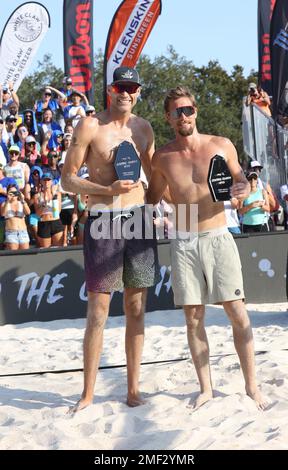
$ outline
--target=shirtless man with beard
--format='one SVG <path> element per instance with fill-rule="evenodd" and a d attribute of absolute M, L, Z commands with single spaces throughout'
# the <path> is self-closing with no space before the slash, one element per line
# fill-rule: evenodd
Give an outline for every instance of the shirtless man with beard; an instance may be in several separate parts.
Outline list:
<path fill-rule="evenodd" d="M 189 90 L 183 87 L 177 87 L 168 93 L 164 102 L 165 116 L 175 133 L 175 139 L 157 150 L 152 161 L 152 174 L 147 193 L 147 203 L 157 204 L 168 187 L 176 213 L 176 238 L 171 241 L 171 270 L 175 304 L 183 306 L 186 318 L 188 342 L 200 385 L 200 393 L 193 405 L 195 409 L 202 405 L 213 397 L 209 360 L 209 347 L 204 325 L 205 303 L 221 303 L 232 324 L 235 347 L 239 357 L 244 377 L 247 396 L 254 400 L 259 410 L 267 407 L 256 383 L 254 357 L 253 334 L 245 306 L 241 264 L 237 248 L 232 236 L 227 229 L 223 202 L 213 202 L 207 182 L 210 161 L 216 155 L 223 156 L 233 178 L 231 196 L 241 201 L 249 195 L 249 185 L 238 162 L 236 150 L 229 139 L 222 137 L 200 134 L 196 128 L 197 106 L 194 97 Z M 197 234 L 191 228 L 195 222 L 189 216 L 194 212 L 190 210 L 193 203 L 198 205 Z M 186 217 L 181 219 L 179 205 L 186 207 Z"/>
<path fill-rule="evenodd" d="M 94 236 L 93 225 L 98 218 L 108 214 L 108 224 L 112 235 L 114 224 L 125 224 L 126 219 L 132 216 L 133 208 L 145 207 L 145 191 L 141 180 L 118 180 L 114 168 L 115 153 L 122 142 L 127 141 L 133 145 L 137 153 L 146 176 L 150 176 L 151 161 L 154 151 L 154 136 L 149 122 L 133 114 L 132 109 L 136 104 L 141 88 L 137 71 L 127 67 L 119 67 L 114 71 L 113 82 L 106 88 L 110 99 L 110 107 L 94 116 L 82 118 L 74 131 L 71 145 L 68 150 L 62 173 L 62 186 L 67 191 L 79 194 L 87 194 L 89 215 L 84 229 L 84 257 L 86 284 L 88 295 L 87 325 L 84 340 L 84 387 L 81 398 L 76 405 L 71 408 L 72 413 L 89 406 L 93 401 L 94 389 L 102 349 L 103 331 L 109 310 L 111 292 L 124 288 L 124 309 L 126 317 L 126 335 L 125 342 L 128 385 L 127 404 L 132 407 L 141 405 L 143 401 L 139 392 L 139 382 L 140 366 L 144 337 L 144 314 L 147 287 L 155 285 L 159 280 L 159 271 L 156 239 L 129 239 L 99 238 Z M 89 181 L 77 176 L 78 169 L 84 164 L 89 168 Z"/>

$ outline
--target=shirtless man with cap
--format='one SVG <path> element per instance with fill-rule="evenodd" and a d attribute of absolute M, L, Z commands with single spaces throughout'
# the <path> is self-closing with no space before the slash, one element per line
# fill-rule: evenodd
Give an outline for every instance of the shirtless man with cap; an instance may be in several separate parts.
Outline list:
<path fill-rule="evenodd" d="M 109 218 L 110 227 L 113 232 L 113 226 L 121 220 L 120 224 L 125 223 L 126 216 L 122 211 L 144 206 L 145 191 L 141 180 L 118 180 L 114 168 L 115 153 L 122 142 L 126 141 L 133 145 L 139 157 L 146 176 L 149 177 L 152 156 L 154 152 L 154 138 L 151 126 L 147 121 L 133 114 L 132 109 L 135 105 L 140 94 L 141 87 L 137 70 L 126 67 L 120 67 L 114 70 L 113 81 L 106 89 L 110 100 L 110 107 L 94 116 L 81 119 L 74 132 L 71 145 L 68 150 L 62 173 L 62 184 L 65 190 L 78 194 L 89 194 L 88 204 L 89 214 L 84 233 L 84 255 L 86 286 L 88 293 L 87 325 L 84 340 L 84 387 L 80 401 L 70 410 L 74 412 L 84 408 L 92 403 L 96 378 L 102 349 L 103 331 L 109 310 L 111 292 L 124 288 L 124 309 L 126 317 L 126 336 L 125 341 L 128 385 L 127 404 L 132 407 L 141 405 L 143 401 L 139 392 L 139 382 L 140 366 L 144 337 L 144 314 L 147 287 L 155 285 L 159 280 L 159 273 L 156 240 L 152 239 L 131 240 L 117 239 L 96 239 L 93 235 L 93 223 L 106 211 L 111 211 Z M 85 180 L 77 176 L 78 169 L 85 163 L 88 168 L 90 179 Z"/>

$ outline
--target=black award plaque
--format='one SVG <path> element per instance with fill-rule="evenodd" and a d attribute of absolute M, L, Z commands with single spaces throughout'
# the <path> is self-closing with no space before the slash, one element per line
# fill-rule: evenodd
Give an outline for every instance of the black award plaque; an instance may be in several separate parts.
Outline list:
<path fill-rule="evenodd" d="M 210 163 L 208 175 L 208 184 L 211 195 L 214 202 L 223 201 L 227 201 L 231 199 L 230 191 L 233 181 L 231 174 L 223 157 L 219 155 L 215 155 L 211 160 Z"/>
<path fill-rule="evenodd" d="M 123 141 L 117 148 L 115 158 L 114 165 L 117 176 L 119 180 L 131 180 L 136 181 L 140 178 L 141 163 L 139 158 L 133 145 L 127 141 Z"/>

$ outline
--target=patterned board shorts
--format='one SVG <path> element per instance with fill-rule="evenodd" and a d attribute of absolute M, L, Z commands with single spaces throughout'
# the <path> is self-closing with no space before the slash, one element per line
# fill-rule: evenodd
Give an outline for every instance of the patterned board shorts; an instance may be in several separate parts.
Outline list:
<path fill-rule="evenodd" d="M 89 215 L 85 225 L 84 234 L 84 258 L 85 274 L 87 291 L 96 292 L 109 292 L 121 290 L 123 287 L 138 288 L 143 288 L 150 287 L 158 283 L 160 279 L 160 273 L 157 249 L 157 244 L 154 231 L 152 237 L 146 238 L 142 229 L 141 238 L 133 238 L 127 239 L 125 236 L 125 224 L 129 223 L 129 218 L 133 216 L 133 208 L 126 212 L 106 212 L 106 213 L 99 212 L 93 215 Z M 100 219 L 105 214 L 105 219 L 103 223 L 104 229 L 102 232 L 103 238 L 95 235 L 95 224 L 99 224 Z M 141 207 L 141 215 L 144 227 L 144 211 Z M 117 232 L 118 234 L 117 238 L 113 235 Z"/>

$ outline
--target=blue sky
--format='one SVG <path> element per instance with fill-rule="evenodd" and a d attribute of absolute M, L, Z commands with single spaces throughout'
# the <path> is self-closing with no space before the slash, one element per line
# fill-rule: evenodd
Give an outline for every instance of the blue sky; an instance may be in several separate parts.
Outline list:
<path fill-rule="evenodd" d="M 207 65 L 209 60 L 218 60 L 223 68 L 230 73 L 234 64 L 238 64 L 244 66 L 244 74 L 247 76 L 252 68 L 258 70 L 257 33 L 257 0 L 162 0 L 162 13 L 148 39 L 143 51 L 152 58 L 166 53 L 168 44 L 172 44 L 176 51 L 190 60 L 197 66 Z M 48 52 L 52 54 L 53 63 L 58 67 L 63 68 L 63 54 L 62 39 L 63 31 L 62 0 L 39 0 L 49 11 L 51 19 L 51 28 L 47 33 L 40 47 L 31 67 L 30 72 L 36 68 L 37 60 L 41 60 L 44 54 Z M 108 31 L 114 13 L 122 0 L 94 0 L 94 50 L 100 49 L 104 50 Z M 2 32 L 4 25 L 11 14 L 17 6 L 21 5 L 25 1 L 9 0 L 1 10 L 0 23 L 0 31 Z"/>

